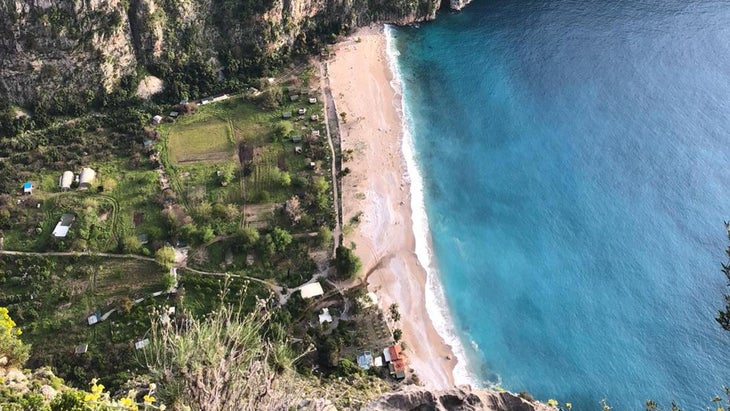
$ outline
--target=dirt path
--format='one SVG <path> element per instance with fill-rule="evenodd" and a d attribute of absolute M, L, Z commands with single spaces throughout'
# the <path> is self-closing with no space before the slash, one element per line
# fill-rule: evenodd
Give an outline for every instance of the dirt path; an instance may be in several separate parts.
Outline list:
<path fill-rule="evenodd" d="M 333 233 L 333 248 L 332 255 L 334 258 L 336 249 L 341 243 L 342 238 L 341 219 L 341 209 L 339 193 L 339 182 L 337 176 L 337 159 L 331 134 L 330 125 L 330 117 L 336 122 L 337 118 L 336 107 L 332 95 L 326 68 L 327 67 L 317 60 L 316 64 L 318 68 L 320 76 L 320 87 L 324 95 L 325 108 L 324 113 L 324 117 L 326 129 L 327 139 L 331 154 L 331 172 L 333 191 L 333 203 L 336 223 Z"/>
<path fill-rule="evenodd" d="M 0 255 L 14 255 L 37 256 L 96 256 L 112 258 L 130 258 L 140 260 L 155 262 L 155 258 L 129 254 L 98 253 L 65 252 L 26 252 L 22 251 L 0 250 Z"/>

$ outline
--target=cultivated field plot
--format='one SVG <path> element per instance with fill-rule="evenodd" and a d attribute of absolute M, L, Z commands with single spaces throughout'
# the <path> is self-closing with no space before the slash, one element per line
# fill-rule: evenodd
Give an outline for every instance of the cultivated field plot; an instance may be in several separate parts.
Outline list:
<path fill-rule="evenodd" d="M 213 117 L 209 117 L 202 121 L 198 121 L 188 124 L 181 124 L 170 128 L 168 144 L 170 159 L 173 163 L 181 165 L 200 162 L 219 162 L 229 160 L 234 154 L 234 146 L 232 142 L 231 127 L 227 121 Z"/>
<path fill-rule="evenodd" d="M 24 341 L 32 344 L 31 367 L 43 364 L 54 366 L 56 371 L 65 378 L 79 383 L 88 383 L 84 369 L 100 369 L 110 375 L 120 370 L 128 369 L 135 364 L 128 361 L 119 361 L 118 357 L 131 352 L 131 343 L 142 336 L 149 327 L 149 310 L 143 307 L 153 303 L 159 304 L 166 302 L 166 297 L 150 298 L 151 293 L 164 289 L 162 270 L 154 262 L 129 259 L 108 259 L 84 256 L 74 257 L 47 257 L 4 256 L 0 263 L 0 270 L 3 280 L 0 286 L 0 305 L 7 307 L 22 330 Z M 121 309 L 113 314 L 105 321 L 89 327 L 87 317 L 94 313 L 102 314 L 114 308 Z M 83 356 L 72 355 L 78 344 L 88 344 L 89 352 Z M 131 305 L 130 313 L 123 312 L 124 300 L 129 303 L 138 298 L 145 298 L 144 303 Z M 94 358 L 103 358 L 102 365 L 94 364 Z"/>

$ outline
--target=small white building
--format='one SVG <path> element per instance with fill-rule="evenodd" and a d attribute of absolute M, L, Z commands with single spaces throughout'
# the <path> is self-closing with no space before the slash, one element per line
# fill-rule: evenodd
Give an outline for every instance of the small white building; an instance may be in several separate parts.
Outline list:
<path fill-rule="evenodd" d="M 159 115 L 154 115 L 156 116 L 152 117 L 152 124 L 158 125 L 159 124 L 162 122 L 163 117 Z"/>
<path fill-rule="evenodd" d="M 314 104 L 317 103 L 317 98 L 315 97 L 310 97 L 309 100 L 308 100 L 310 104 Z"/>
<path fill-rule="evenodd" d="M 302 298 L 306 299 L 316 297 L 324 294 L 324 290 L 319 282 L 313 282 L 313 283 L 302 286 L 300 290 Z"/>
<path fill-rule="evenodd" d="M 322 308 L 322 313 L 318 315 L 320 325 L 326 322 L 329 323 L 333 322 L 333 320 L 330 313 L 329 312 L 328 308 Z"/>
<path fill-rule="evenodd" d="M 99 322 L 99 318 L 98 318 L 97 314 L 93 314 L 87 318 L 87 321 L 88 325 L 93 325 Z"/>
<path fill-rule="evenodd" d="M 92 169 L 88 167 L 82 169 L 79 180 L 79 190 L 88 190 L 93 182 L 96 176 L 96 172 Z"/>
<path fill-rule="evenodd" d="M 60 189 L 65 191 L 70 189 L 72 184 L 74 180 L 74 175 L 72 171 L 64 171 L 59 179 L 59 185 Z"/>

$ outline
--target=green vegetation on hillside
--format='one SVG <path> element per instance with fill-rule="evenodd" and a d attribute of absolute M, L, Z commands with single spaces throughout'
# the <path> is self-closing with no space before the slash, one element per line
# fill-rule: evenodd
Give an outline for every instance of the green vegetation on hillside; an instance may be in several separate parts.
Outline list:
<path fill-rule="evenodd" d="M 334 226 L 331 157 L 324 125 L 322 95 L 307 86 L 315 72 L 311 69 L 280 79 L 262 82 L 263 94 L 253 91 L 210 104 L 182 103 L 171 107 L 143 106 L 129 119 L 122 117 L 110 128 L 90 127 L 92 116 L 49 127 L 80 136 L 88 132 L 105 139 L 127 126 L 131 135 L 117 146 L 98 146 L 99 154 L 79 153 L 78 162 L 31 169 L 20 165 L 15 183 L 8 180 L 8 194 L 0 199 L 0 253 L 13 252 L 0 258 L 0 301 L 26 330 L 25 338 L 31 345 L 29 367 L 49 366 L 72 386 L 83 388 L 96 377 L 114 392 L 141 378 L 150 378 L 150 369 L 137 359 L 145 345 L 160 346 L 160 324 L 176 332 L 196 324 L 204 324 L 222 305 L 236 311 L 239 321 L 252 314 L 269 319 L 258 332 L 267 341 L 296 340 L 284 350 L 281 344 L 270 345 L 276 376 L 287 370 L 313 376 L 307 385 L 318 386 L 331 378 L 371 379 L 354 364 L 359 349 L 381 350 L 393 340 L 377 311 L 353 308 L 344 292 L 329 280 Z M 70 187 L 60 188 L 62 171 L 69 170 L 78 176 L 81 167 L 92 167 L 97 176 L 83 191 L 75 180 Z M 325 294 L 304 300 L 298 288 L 317 280 Z M 64 147 L 58 139 L 52 148 L 66 155 L 84 149 L 80 146 Z M 159 125 L 151 122 L 152 115 L 174 111 L 181 113 L 176 119 L 166 115 Z M 20 182 L 33 182 L 32 194 L 21 193 Z M 69 231 L 59 236 L 52 234 L 61 221 Z M 288 350 L 300 359 L 293 363 L 281 356 Z M 351 254 L 347 259 L 356 273 L 357 258 Z M 312 347 L 324 348 L 328 355 L 314 355 Z"/>

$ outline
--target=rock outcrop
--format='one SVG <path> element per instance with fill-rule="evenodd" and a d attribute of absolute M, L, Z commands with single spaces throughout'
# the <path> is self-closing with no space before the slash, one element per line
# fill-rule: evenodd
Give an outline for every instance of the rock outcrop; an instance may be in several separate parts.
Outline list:
<path fill-rule="evenodd" d="M 504 391 L 482 390 L 472 390 L 468 385 L 441 391 L 432 391 L 420 388 L 414 388 L 410 387 L 399 391 L 387 394 L 362 408 L 366 411 L 460 411 L 553 411 L 557 409 L 541 403 L 528 401 L 512 393 Z"/>
<path fill-rule="evenodd" d="M 74 104 L 80 107 L 119 86 L 128 77 L 145 71 L 182 88 L 176 93 L 193 95 L 208 89 L 211 81 L 265 73 L 266 66 L 275 66 L 292 54 L 311 50 L 316 40 L 375 22 L 402 24 L 432 20 L 440 8 L 460 9 L 471 0 L 247 0 L 73 0 L 63 2 L 47 0 L 0 0 L 0 98 L 13 104 L 28 105 L 43 97 L 48 105 Z M 125 85 L 131 89 L 137 85 Z"/>

